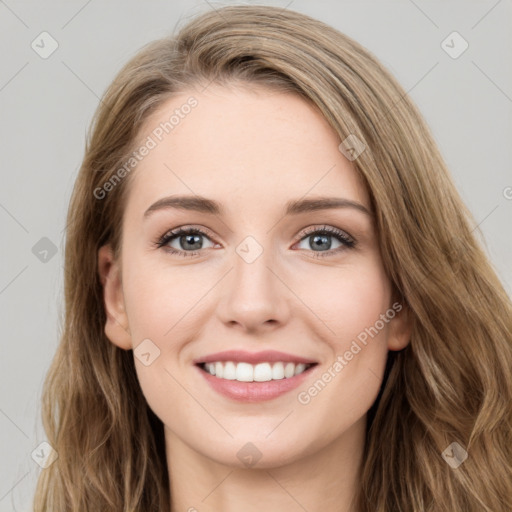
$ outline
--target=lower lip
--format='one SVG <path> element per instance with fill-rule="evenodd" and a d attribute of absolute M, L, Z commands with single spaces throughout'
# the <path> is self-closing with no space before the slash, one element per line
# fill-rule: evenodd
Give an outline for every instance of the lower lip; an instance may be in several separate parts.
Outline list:
<path fill-rule="evenodd" d="M 307 379 L 317 365 L 312 366 L 300 374 L 292 377 L 262 382 L 242 382 L 215 377 L 200 367 L 196 365 L 198 370 L 212 388 L 219 393 L 233 400 L 243 402 L 257 402 L 274 399 L 296 388 Z"/>

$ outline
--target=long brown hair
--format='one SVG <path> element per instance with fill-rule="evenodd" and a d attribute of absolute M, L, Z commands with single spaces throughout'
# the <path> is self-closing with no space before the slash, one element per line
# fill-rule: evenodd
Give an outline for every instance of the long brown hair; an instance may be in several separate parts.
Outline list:
<path fill-rule="evenodd" d="M 396 354 L 369 423 L 358 500 L 361 512 L 483 512 L 510 512 L 512 505 L 512 305 L 473 232 L 476 223 L 459 197 L 435 143 L 419 111 L 403 89 L 370 52 L 339 31 L 301 13 L 266 6 L 229 6 L 199 15 L 173 36 L 150 43 L 125 65 L 106 92 L 98 108 L 69 207 L 65 255 L 65 314 L 61 341 L 43 388 L 42 415 L 48 441 L 58 453 L 58 459 L 40 474 L 35 497 L 35 511 L 169 511 L 170 501 L 162 422 L 149 410 L 136 377 L 132 353 L 115 347 L 104 335 L 105 313 L 97 265 L 98 248 L 109 242 L 119 252 L 123 210 L 130 174 L 101 198 L 93 192 L 112 179 L 132 152 L 145 119 L 175 93 L 216 83 L 264 84 L 271 89 L 294 92 L 318 108 L 342 140 L 353 134 L 367 146 L 353 163 L 370 193 L 384 265 L 397 295 L 402 298 L 414 323 L 409 346 Z M 458 443 L 469 456 L 456 468 L 448 463 L 442 453 L 464 453 L 452 443 Z"/>

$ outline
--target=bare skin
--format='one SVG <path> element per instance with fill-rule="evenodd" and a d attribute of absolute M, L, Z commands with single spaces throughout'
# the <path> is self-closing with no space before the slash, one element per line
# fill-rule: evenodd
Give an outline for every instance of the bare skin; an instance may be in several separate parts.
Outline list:
<path fill-rule="evenodd" d="M 164 423 L 173 512 L 290 511 L 354 512 L 351 502 L 357 488 L 364 444 L 367 411 L 376 399 L 382 381 L 388 350 L 402 350 L 410 339 L 410 325 L 405 308 L 395 314 L 352 356 L 344 357 L 356 338 L 392 308 L 390 282 L 384 271 L 372 216 L 356 207 L 349 206 L 284 215 L 288 201 L 324 197 L 345 198 L 370 210 L 369 198 L 351 162 L 337 149 L 341 141 L 318 111 L 293 94 L 271 92 L 263 88 L 209 86 L 203 93 L 192 89 L 169 100 L 146 121 L 141 140 L 193 95 L 199 104 L 136 166 L 124 213 L 121 258 L 116 262 L 108 245 L 99 250 L 99 267 L 104 285 L 107 314 L 106 333 L 111 342 L 125 350 L 134 349 L 147 338 L 161 353 L 147 366 L 134 357 L 139 382 L 150 407 Z M 272 349 L 317 361 L 302 385 L 271 400 L 243 403 L 220 394 L 209 385 L 194 360 L 229 348 L 255 352 Z M 216 214 L 167 207 L 144 214 L 159 199 L 177 195 L 204 196 L 220 203 L 225 212 Z M 160 247 L 154 242 L 178 226 L 199 228 L 205 232 L 191 249 L 183 235 L 175 236 Z M 248 251 L 263 251 L 250 263 L 236 251 L 248 236 L 253 237 Z M 239 455 L 256 446 L 259 459 L 252 465 Z M 315 233 L 326 226 L 344 235 Z M 325 384 L 318 392 L 308 391 L 320 378 Z M 334 369 L 340 355 L 346 364 Z M 327 236 L 315 243 L 314 236 Z M 188 255 L 171 254 L 172 249 Z"/>

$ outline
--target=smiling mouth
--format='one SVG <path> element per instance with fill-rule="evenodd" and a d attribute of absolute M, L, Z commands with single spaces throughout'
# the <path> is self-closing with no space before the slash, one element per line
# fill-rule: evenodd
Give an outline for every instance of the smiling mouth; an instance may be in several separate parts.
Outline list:
<path fill-rule="evenodd" d="M 317 363 L 304 363 L 282 362 L 264 362 L 256 364 L 252 364 L 244 362 L 221 361 L 206 363 L 198 363 L 197 366 L 207 373 L 219 379 L 243 382 L 266 382 L 291 378 L 306 372 L 311 368 L 317 365 Z"/>

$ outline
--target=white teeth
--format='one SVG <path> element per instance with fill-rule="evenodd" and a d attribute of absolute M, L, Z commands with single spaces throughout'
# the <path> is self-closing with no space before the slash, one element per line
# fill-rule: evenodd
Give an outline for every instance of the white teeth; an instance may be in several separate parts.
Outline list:
<path fill-rule="evenodd" d="M 254 366 L 254 381 L 261 382 L 268 381 L 272 380 L 272 366 L 268 363 L 261 363 Z"/>
<path fill-rule="evenodd" d="M 234 380 L 237 378 L 236 373 L 237 375 L 237 370 L 235 364 L 232 362 L 227 362 L 224 364 L 222 377 L 225 379 L 230 380 Z"/>
<path fill-rule="evenodd" d="M 284 378 L 284 367 L 283 363 L 279 362 L 278 362 L 273 365 L 272 370 L 272 379 L 275 380 L 279 380 Z"/>
<path fill-rule="evenodd" d="M 296 375 L 302 373 L 305 369 L 305 364 L 301 363 L 300 363 L 296 365 L 294 371 L 294 375 Z"/>
<path fill-rule="evenodd" d="M 241 362 L 237 364 L 236 369 L 236 380 L 244 382 L 253 382 L 254 367 L 250 364 Z M 230 363 L 228 362 L 224 364 L 227 366 Z"/>
<path fill-rule="evenodd" d="M 204 368 L 207 372 L 219 378 L 223 378 L 229 380 L 236 380 L 242 382 L 264 382 L 272 380 L 280 380 L 284 378 L 290 378 L 303 372 L 312 365 L 300 363 L 296 364 L 291 362 L 286 363 L 278 362 L 272 364 L 268 362 L 261 363 L 254 365 L 248 363 L 242 362 L 236 364 L 231 361 L 226 362 L 205 363 Z"/>
<path fill-rule="evenodd" d="M 295 364 L 290 362 L 286 364 L 286 365 L 284 368 L 284 377 L 287 378 L 294 376 L 295 366 Z"/>

